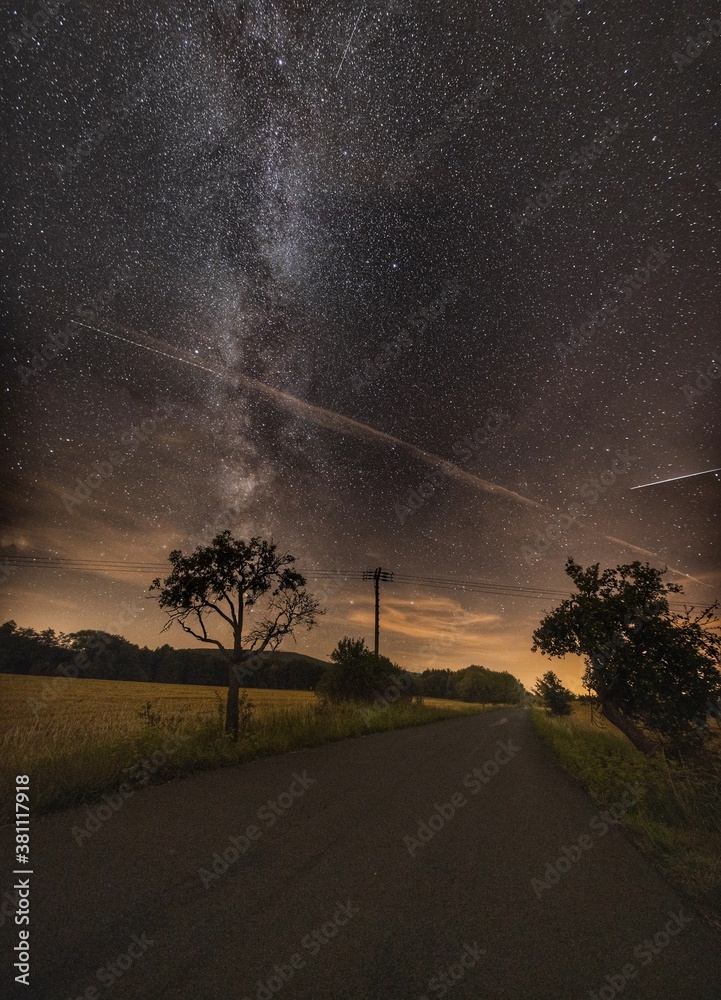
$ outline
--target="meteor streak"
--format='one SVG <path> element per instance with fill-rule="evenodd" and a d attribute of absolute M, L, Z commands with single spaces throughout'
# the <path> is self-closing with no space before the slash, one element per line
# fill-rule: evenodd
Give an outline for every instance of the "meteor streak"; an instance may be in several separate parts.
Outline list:
<path fill-rule="evenodd" d="M 359 21 L 364 9 L 364 5 L 359 12 L 358 16 L 355 23 L 349 40 L 336 73 L 336 79 L 337 79 L 342 67 L 343 63 L 345 59 L 349 48 L 351 44 L 357 28 Z"/>
<path fill-rule="evenodd" d="M 631 487 L 631 489 L 639 489 L 661 484 L 673 482 L 680 480 L 709 474 L 717 472 L 721 472 L 721 468 L 715 468 L 717 469 L 707 470 L 691 474 L 688 474 L 671 478 Z"/>
<path fill-rule="evenodd" d="M 291 395 L 241 373 L 232 373 L 221 367 L 205 360 L 201 363 L 196 356 L 145 333 L 117 323 L 112 324 L 123 333 L 110 332 L 76 320 L 70 320 L 74 324 L 106 337 L 110 337 L 202 370 L 255 392 L 285 409 L 305 417 L 313 423 L 324 428 L 351 434 L 355 437 L 387 443 L 400 448 L 433 468 L 442 469 L 449 477 L 490 494 L 506 498 L 527 507 L 553 514 L 558 513 L 539 502 L 468 472 L 451 462 L 382 431 L 345 416 L 299 399 Z M 620 545 L 646 557 L 659 558 L 656 553 L 621 539 L 602 534 L 576 517 L 575 524 L 615 545 Z M 673 572 L 697 583 L 703 582 L 671 567 Z"/>

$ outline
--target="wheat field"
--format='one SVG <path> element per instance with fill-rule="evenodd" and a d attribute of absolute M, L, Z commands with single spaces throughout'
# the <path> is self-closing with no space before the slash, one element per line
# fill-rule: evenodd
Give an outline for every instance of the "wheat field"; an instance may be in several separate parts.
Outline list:
<path fill-rule="evenodd" d="M 168 684 L 125 681 L 97 680 L 84 678 L 72 679 L 6 674 L 0 674 L 0 729 L 4 731 L 16 728 L 41 728 L 46 731 L 55 727 L 102 732 L 123 731 L 144 725 L 140 713 L 149 702 L 154 711 L 171 718 L 194 717 L 216 718 L 219 704 L 224 710 L 227 692 L 224 686 Z M 282 710 L 300 709 L 317 702 L 314 692 L 306 691 L 247 688 L 248 693 L 258 717 Z M 442 699 L 425 698 L 425 704 L 432 707 L 445 707 L 469 710 L 469 703 Z"/>
<path fill-rule="evenodd" d="M 90 799 L 128 779 L 153 752 L 162 763 L 150 769 L 149 781 L 164 780 L 197 770 L 237 763 L 255 756 L 282 752 L 366 733 L 437 721 L 461 713 L 481 712 L 491 707 L 428 698 L 423 705 L 406 703 L 377 707 L 352 704 L 325 706 L 309 691 L 245 689 L 251 705 L 250 718 L 237 744 L 224 737 L 223 726 L 227 689 L 223 687 L 41 677 L 0 674 L 0 756 L 9 773 L 31 775 L 37 811 L 47 811 Z M 168 752 L 169 741 L 180 737 L 180 745 Z"/>

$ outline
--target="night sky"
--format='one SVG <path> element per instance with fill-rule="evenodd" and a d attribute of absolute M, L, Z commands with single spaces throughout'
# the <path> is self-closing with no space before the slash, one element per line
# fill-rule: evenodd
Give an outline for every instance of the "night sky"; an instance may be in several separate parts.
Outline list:
<path fill-rule="evenodd" d="M 159 634 L 165 618 L 146 594 L 156 570 L 134 573 L 101 567 L 102 560 L 162 565 L 173 548 L 188 550 L 227 526 L 238 536 L 265 535 L 293 554 L 328 609 L 318 629 L 283 645 L 326 658 L 342 634 L 373 636 L 373 585 L 356 578 L 312 581 L 314 571 L 355 573 L 381 565 L 399 578 L 383 587 L 381 650 L 406 668 L 483 666 L 509 670 L 529 685 L 549 665 L 580 691 L 581 662 L 551 663 L 530 652 L 531 632 L 557 599 L 536 590 L 569 592 L 564 559 L 607 565 L 640 560 L 670 566 L 692 600 L 709 604 L 721 590 L 718 473 L 632 490 L 635 486 L 721 467 L 718 422 L 721 364 L 719 263 L 721 22 L 708 34 L 702 21 L 719 16 L 718 4 L 623 2 L 268 2 L 157 5 L 29 0 L 2 15 L 8 195 L 0 222 L 6 279 L 3 330 L 4 444 L 1 615 L 25 626 L 119 631 L 139 644 L 189 646 L 182 631 Z M 89 560 L 86 569 L 16 567 L 16 556 Z M 454 589 L 440 580 L 486 581 L 486 591 Z"/>

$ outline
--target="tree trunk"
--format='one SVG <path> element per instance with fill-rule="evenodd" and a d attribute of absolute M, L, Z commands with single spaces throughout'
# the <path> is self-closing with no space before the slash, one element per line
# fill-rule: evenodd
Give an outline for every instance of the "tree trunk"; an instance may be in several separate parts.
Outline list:
<path fill-rule="evenodd" d="M 226 723 L 225 728 L 226 734 L 232 734 L 234 741 L 237 742 L 239 731 L 239 695 L 241 671 L 243 612 L 242 595 L 240 595 L 238 606 L 238 620 L 234 628 L 233 648 L 229 663 L 228 686 L 226 709 Z"/>
<path fill-rule="evenodd" d="M 225 730 L 226 734 L 232 734 L 234 741 L 238 741 L 239 713 L 239 679 L 240 657 L 236 658 L 234 654 L 229 664 L 228 673 L 228 691 L 227 696 Z"/>
<path fill-rule="evenodd" d="M 655 744 L 618 708 L 609 700 L 602 700 L 601 707 L 602 715 L 625 735 L 638 750 L 648 757 L 656 750 Z"/>

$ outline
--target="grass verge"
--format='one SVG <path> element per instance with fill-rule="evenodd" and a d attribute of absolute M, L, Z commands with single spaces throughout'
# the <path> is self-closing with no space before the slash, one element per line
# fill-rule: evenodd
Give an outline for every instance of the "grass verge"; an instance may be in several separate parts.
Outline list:
<path fill-rule="evenodd" d="M 205 697 L 193 690 L 187 692 L 187 704 L 182 704 L 182 691 L 175 686 L 135 684 L 122 695 L 122 683 L 76 679 L 64 687 L 54 701 L 35 714 L 22 708 L 33 704 L 34 688 L 45 680 L 32 677 L 4 678 L 4 684 L 11 687 L 16 712 L 0 738 L 0 751 L 7 773 L 30 775 L 32 812 L 37 815 L 95 801 L 107 794 L 161 782 L 192 773 L 237 764 L 250 759 L 287 752 L 368 733 L 431 723 L 463 714 L 473 714 L 504 706 L 483 706 L 456 702 L 396 703 L 378 708 L 354 703 L 326 706 L 308 692 L 247 691 L 254 711 L 237 744 L 223 733 L 224 706 L 219 691 L 208 687 Z M 101 697 L 108 684 L 112 711 L 107 710 Z M 0 813 L 0 824 L 11 821 L 6 809 Z"/>
<path fill-rule="evenodd" d="M 534 729 L 553 748 L 563 765 L 586 789 L 597 802 L 607 807 L 619 802 L 625 790 L 638 782 L 642 789 L 641 802 L 623 815 L 621 823 L 641 850 L 665 875 L 669 881 L 686 894 L 717 928 L 721 929 L 721 752 L 708 752 L 701 758 L 679 762 L 661 756 L 645 757 L 614 727 L 604 720 L 604 728 L 591 724 L 589 705 L 575 705 L 573 714 L 566 718 L 549 716 L 543 709 L 533 708 L 532 715 Z"/>

